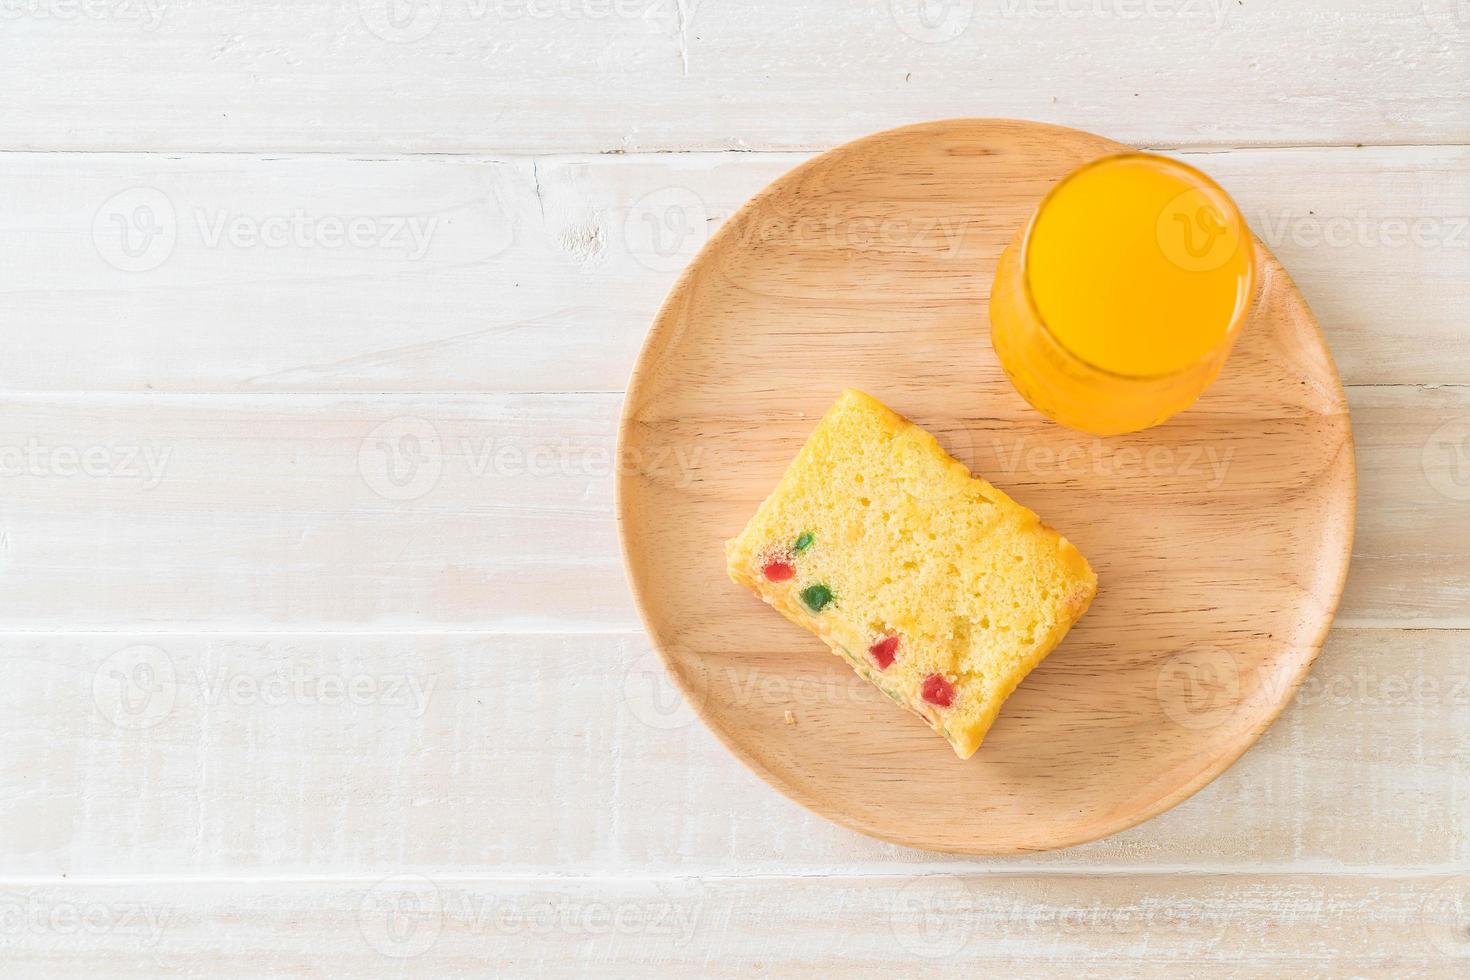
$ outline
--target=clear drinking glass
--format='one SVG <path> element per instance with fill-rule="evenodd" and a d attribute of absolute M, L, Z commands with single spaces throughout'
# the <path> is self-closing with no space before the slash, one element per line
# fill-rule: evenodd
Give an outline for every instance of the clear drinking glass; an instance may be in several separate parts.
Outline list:
<path fill-rule="evenodd" d="M 1020 394 L 1040 412 L 1065 426 L 1101 436 L 1153 427 L 1191 405 L 1218 375 L 1249 311 L 1256 275 L 1255 243 L 1236 205 L 1216 183 L 1193 167 L 1165 157 L 1128 152 L 1090 162 L 1057 183 L 1000 258 L 990 300 L 991 339 L 1004 370 Z"/>

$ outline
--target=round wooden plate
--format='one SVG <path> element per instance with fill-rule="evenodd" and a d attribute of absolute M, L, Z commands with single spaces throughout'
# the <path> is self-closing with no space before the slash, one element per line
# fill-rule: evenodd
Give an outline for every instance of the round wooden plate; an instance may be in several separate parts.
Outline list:
<path fill-rule="evenodd" d="M 625 561 L 642 617 L 680 691 L 728 748 L 784 794 L 839 824 L 892 842 L 951 853 L 1004 854 L 1074 845 L 1128 828 L 1187 798 L 1242 755 L 1287 703 L 1319 650 L 1342 591 L 1354 529 L 1355 471 L 1347 404 L 1330 355 L 1301 293 L 1263 246 L 1255 310 L 1221 378 L 1191 410 L 1144 434 L 1101 439 L 1060 428 L 1029 409 L 1004 378 L 989 342 L 986 303 L 997 256 L 1049 187 L 1084 161 L 1125 148 L 1095 135 L 1021 121 L 955 119 L 880 133 L 821 155 L 778 180 L 730 218 L 689 266 L 657 317 L 632 377 L 621 424 L 618 510 Z M 952 454 L 1038 513 L 1081 548 L 1100 576 L 1100 593 L 1089 613 L 1010 699 L 977 756 L 962 763 L 940 737 L 871 688 L 820 643 L 725 577 L 722 542 L 740 531 L 844 385 L 864 389 L 935 434 Z"/>

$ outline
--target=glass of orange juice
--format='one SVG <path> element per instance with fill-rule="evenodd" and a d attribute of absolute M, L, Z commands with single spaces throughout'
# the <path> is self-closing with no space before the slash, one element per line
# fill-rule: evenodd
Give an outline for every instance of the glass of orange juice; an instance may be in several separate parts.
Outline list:
<path fill-rule="evenodd" d="M 1041 413 L 1068 427 L 1099 435 L 1120 434 L 1154 426 L 1191 405 L 1218 375 L 1249 310 L 1256 272 L 1255 243 L 1236 205 L 1218 185 L 1194 168 L 1168 158 L 1142 153 L 1126 153 L 1089 162 L 1062 180 L 1047 194 L 1028 223 L 1001 255 L 990 301 L 991 337 L 1001 364 L 1020 394 Z"/>

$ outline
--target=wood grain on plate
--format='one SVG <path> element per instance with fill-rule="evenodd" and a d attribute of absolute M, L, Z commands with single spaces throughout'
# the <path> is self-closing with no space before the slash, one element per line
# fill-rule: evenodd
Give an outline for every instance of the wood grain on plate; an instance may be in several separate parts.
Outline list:
<path fill-rule="evenodd" d="M 958 119 L 887 132 L 832 151 L 784 176 L 728 221 L 681 278 L 653 326 L 625 401 L 620 455 L 645 462 L 677 454 L 693 467 L 620 467 L 619 512 L 625 558 L 643 617 L 674 678 L 716 734 L 761 775 L 802 804 L 854 829 L 906 845 L 965 853 L 1012 853 L 1076 844 L 1130 827 L 1187 797 L 1236 760 L 1285 705 L 1317 653 L 1341 594 L 1351 545 L 1356 477 L 1345 397 L 1312 315 L 1284 272 L 1268 254 L 1252 318 L 1223 376 L 1194 409 L 1170 424 L 1133 436 L 1100 441 L 1042 421 L 1010 388 L 993 359 L 982 310 L 997 253 L 1052 183 L 1084 161 L 1120 148 L 1101 137 L 1029 123 Z M 1012 698 L 976 759 L 958 764 L 942 740 L 851 679 L 849 668 L 724 578 L 721 541 L 738 531 L 841 387 L 864 388 L 936 434 L 957 457 L 1042 514 L 1094 561 L 1102 589 L 1088 617 Z"/>

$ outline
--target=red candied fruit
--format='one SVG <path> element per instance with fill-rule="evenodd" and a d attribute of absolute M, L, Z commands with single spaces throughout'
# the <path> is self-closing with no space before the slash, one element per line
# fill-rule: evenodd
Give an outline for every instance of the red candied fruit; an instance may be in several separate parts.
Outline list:
<path fill-rule="evenodd" d="M 954 697 L 954 689 L 952 684 L 940 674 L 931 674 L 925 678 L 922 688 L 922 695 L 925 701 L 940 707 L 951 707 Z"/>
<path fill-rule="evenodd" d="M 894 661 L 899 641 L 898 636 L 887 636 L 879 640 L 869 647 L 869 651 L 880 668 L 886 670 Z"/>
<path fill-rule="evenodd" d="M 781 582 L 791 580 L 795 575 L 795 567 L 787 562 L 779 560 L 771 560 L 764 565 L 762 570 L 765 577 L 769 580 L 775 582 Z"/>

